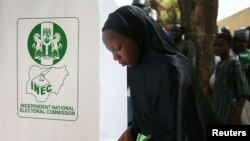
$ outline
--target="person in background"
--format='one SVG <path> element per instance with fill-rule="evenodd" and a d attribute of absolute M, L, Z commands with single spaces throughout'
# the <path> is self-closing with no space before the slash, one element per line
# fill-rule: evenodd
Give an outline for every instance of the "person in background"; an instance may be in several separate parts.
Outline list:
<path fill-rule="evenodd" d="M 128 83 L 130 87 L 131 99 L 133 112 L 131 124 L 118 140 L 121 141 L 131 141 L 135 140 L 139 137 L 144 136 L 152 141 L 167 141 L 171 140 L 180 141 L 206 141 L 206 130 L 210 116 L 208 103 L 201 91 L 201 89 L 193 69 L 187 58 L 177 50 L 175 46 L 164 39 L 168 38 L 163 29 L 160 25 L 141 9 L 135 6 L 123 6 L 110 14 L 102 29 L 103 33 L 102 36 L 103 42 L 108 50 L 112 53 L 113 59 L 122 65 L 128 67 L 129 76 Z"/>
<path fill-rule="evenodd" d="M 249 85 L 250 87 L 250 50 L 248 49 L 249 35 L 249 30 L 248 30 L 244 28 L 242 29 L 235 30 L 233 40 L 233 50 L 237 56 L 240 61 L 243 68 L 245 72 Z"/>
<path fill-rule="evenodd" d="M 248 50 L 247 46 L 248 48 L 249 35 L 249 31 L 247 29 L 243 28 L 239 29 L 234 31 L 233 40 L 233 44 L 232 48 L 235 54 L 237 54 L 239 56 L 240 53 L 248 51 L 247 48 Z"/>
<path fill-rule="evenodd" d="M 195 70 L 196 67 L 196 48 L 192 41 L 191 40 L 187 40 L 183 38 L 184 32 L 184 27 L 182 25 L 178 24 L 173 24 L 173 25 L 170 32 L 175 44 L 179 51 L 183 53 L 190 61 L 190 62 Z"/>
<path fill-rule="evenodd" d="M 249 44 L 250 38 L 249 34 L 250 30 L 250 27 L 246 27 L 248 28 L 242 28 L 234 32 L 234 38 L 233 47 L 236 52 L 238 52 L 237 56 L 241 63 L 245 72 L 248 81 L 248 85 L 250 89 L 250 70 L 249 66 L 250 62 L 250 53 L 249 48 L 250 50 Z M 248 124 L 250 123 L 250 111 L 249 106 L 250 108 L 249 100 L 250 102 L 250 97 L 249 95 L 248 100 L 245 104 L 244 109 L 243 107 L 242 121 L 243 123 Z"/>
<path fill-rule="evenodd" d="M 136 6 L 142 9 L 147 13 L 150 15 L 148 16 L 150 16 L 155 20 L 157 20 L 157 11 L 154 9 L 150 7 L 149 0 L 133 0 L 132 5 Z"/>
<path fill-rule="evenodd" d="M 230 50 L 232 41 L 232 37 L 230 34 L 221 32 L 217 34 L 213 46 L 215 55 L 219 56 L 221 61 L 217 63 L 215 74 L 215 81 L 214 88 L 212 96 L 211 105 L 212 110 L 214 113 L 217 124 L 241 124 L 241 119 L 242 111 L 246 98 L 249 94 L 249 90 L 245 74 L 239 61 L 239 60 L 230 55 Z"/>
<path fill-rule="evenodd" d="M 222 30 L 217 32 L 222 32 L 223 33 L 232 35 L 230 30 L 229 27 L 225 26 L 226 27 L 223 27 L 219 30 Z"/>
<path fill-rule="evenodd" d="M 133 0 L 132 5 L 136 6 L 146 11 L 148 10 L 146 10 L 147 6 L 147 0 Z"/>
<path fill-rule="evenodd" d="M 225 26 L 226 27 L 222 27 L 220 30 L 218 27 L 217 33 L 229 34 L 230 37 L 232 37 L 231 31 L 230 31 L 229 27 Z M 214 89 L 215 75 L 215 73 L 216 69 L 214 69 L 212 74 L 209 80 L 209 83 L 212 90 Z M 220 61 L 220 57 L 216 55 L 214 55 L 215 66 L 217 66 L 218 62 Z M 237 57 L 236 56 L 230 47 L 229 55 L 233 57 Z"/>
<path fill-rule="evenodd" d="M 249 34 L 248 45 L 248 49 L 250 49 L 250 36 Z M 250 34 L 250 26 L 246 27 L 246 28 L 249 32 Z"/>

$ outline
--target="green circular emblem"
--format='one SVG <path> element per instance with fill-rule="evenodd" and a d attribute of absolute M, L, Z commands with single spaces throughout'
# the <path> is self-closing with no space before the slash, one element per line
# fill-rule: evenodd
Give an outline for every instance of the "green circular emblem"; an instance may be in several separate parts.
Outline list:
<path fill-rule="evenodd" d="M 28 39 L 28 47 L 29 53 L 32 59 L 37 63 L 41 65 L 48 66 L 54 65 L 58 63 L 64 56 L 66 52 L 67 46 L 67 39 L 65 34 L 63 30 L 58 24 L 51 22 L 44 22 L 35 26 L 30 33 Z"/>

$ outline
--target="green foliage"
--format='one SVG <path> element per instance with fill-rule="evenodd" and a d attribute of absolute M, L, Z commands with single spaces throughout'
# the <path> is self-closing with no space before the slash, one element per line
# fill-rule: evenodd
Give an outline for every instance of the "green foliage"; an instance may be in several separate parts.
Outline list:
<path fill-rule="evenodd" d="M 159 2 L 163 5 L 167 7 L 172 7 L 172 6 L 177 4 L 177 0 L 159 0 Z"/>
<path fill-rule="evenodd" d="M 163 6 L 164 6 L 164 10 L 159 11 L 162 21 L 163 19 L 164 24 L 180 23 L 181 14 L 179 9 L 178 2 L 177 0 L 158 0 L 159 3 Z"/>

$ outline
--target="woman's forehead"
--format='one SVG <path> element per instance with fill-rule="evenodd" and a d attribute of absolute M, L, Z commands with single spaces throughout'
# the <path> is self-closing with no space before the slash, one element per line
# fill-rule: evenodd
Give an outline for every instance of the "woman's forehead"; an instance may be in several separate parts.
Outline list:
<path fill-rule="evenodd" d="M 113 30 L 104 30 L 102 36 L 103 40 L 108 40 L 109 41 L 121 39 L 121 37 L 123 37 L 121 33 L 120 35 L 120 33 Z"/>

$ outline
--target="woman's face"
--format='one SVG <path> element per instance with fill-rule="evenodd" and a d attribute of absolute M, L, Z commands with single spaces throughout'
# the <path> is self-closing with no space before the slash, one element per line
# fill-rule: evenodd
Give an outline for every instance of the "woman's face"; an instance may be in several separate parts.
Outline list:
<path fill-rule="evenodd" d="M 138 60 L 139 56 L 139 51 L 137 46 L 134 41 L 127 37 L 115 31 L 111 30 L 104 30 L 102 35 L 102 39 L 107 49 L 112 53 L 113 57 L 114 60 L 119 62 L 122 66 L 126 66 L 130 67 L 136 64 Z"/>

